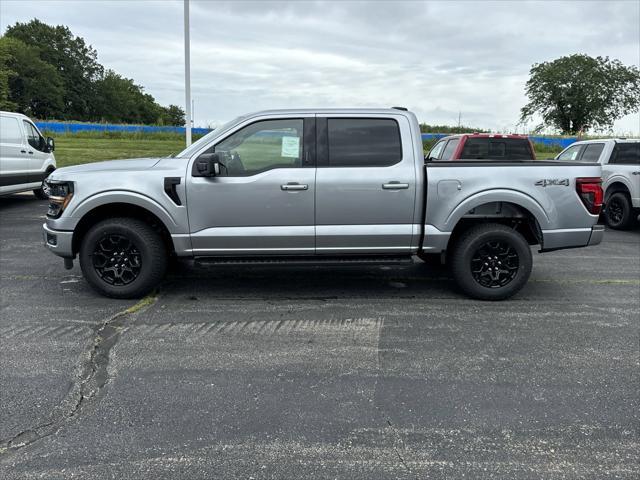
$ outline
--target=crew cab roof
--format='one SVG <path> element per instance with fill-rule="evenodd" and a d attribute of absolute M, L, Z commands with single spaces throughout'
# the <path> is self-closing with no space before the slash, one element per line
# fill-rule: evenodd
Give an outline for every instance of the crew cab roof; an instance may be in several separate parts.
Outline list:
<path fill-rule="evenodd" d="M 248 114 L 246 117 L 273 115 L 318 114 L 379 114 L 388 115 L 392 114 L 399 115 L 415 115 L 411 111 L 394 108 L 302 108 L 298 109 L 276 109 L 259 111 Z"/>

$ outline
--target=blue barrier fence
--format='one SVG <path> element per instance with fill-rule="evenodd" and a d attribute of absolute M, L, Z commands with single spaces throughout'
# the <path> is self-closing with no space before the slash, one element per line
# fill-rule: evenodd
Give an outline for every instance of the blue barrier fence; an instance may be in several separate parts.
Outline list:
<path fill-rule="evenodd" d="M 148 133 L 157 132 L 169 132 L 185 134 L 185 127 L 165 126 L 131 125 L 93 123 L 82 123 L 60 122 L 41 121 L 35 123 L 40 130 L 45 130 L 57 133 L 73 133 L 85 131 L 140 132 Z M 565 148 L 579 139 L 575 137 L 567 137 L 563 138 L 538 136 L 531 136 L 529 137 L 533 142 L 543 144 L 549 146 L 557 146 Z M 429 133 L 422 133 L 422 140 L 430 140 L 443 138 L 449 134 Z M 211 131 L 211 129 L 203 128 L 193 128 L 191 133 L 203 135 Z"/>
<path fill-rule="evenodd" d="M 40 130 L 45 130 L 57 133 L 74 133 L 86 131 L 137 132 L 151 133 L 154 132 L 169 132 L 185 134 L 185 127 L 167 126 L 130 125 L 91 123 L 54 122 L 47 121 L 34 122 Z M 191 133 L 198 134 L 207 134 L 212 129 L 204 128 L 193 128 Z"/>

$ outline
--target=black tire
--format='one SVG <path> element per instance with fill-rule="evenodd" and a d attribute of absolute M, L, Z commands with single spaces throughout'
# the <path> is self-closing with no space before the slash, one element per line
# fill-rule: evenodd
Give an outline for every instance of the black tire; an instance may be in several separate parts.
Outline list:
<path fill-rule="evenodd" d="M 48 200 L 49 196 L 45 193 L 44 188 L 44 181 L 46 180 L 42 179 L 41 187 L 37 189 L 34 189 L 33 192 L 36 197 L 37 198 L 41 200 Z M 46 176 L 48 177 L 55 169 L 56 168 L 52 168 L 46 172 Z"/>
<path fill-rule="evenodd" d="M 135 218 L 112 218 L 100 222 L 90 228 L 83 238 L 79 254 L 80 264 L 84 277 L 95 290 L 106 296 L 114 298 L 139 298 L 150 292 L 161 282 L 167 269 L 168 257 L 165 245 L 159 233 L 146 223 Z"/>
<path fill-rule="evenodd" d="M 532 265 L 532 258 L 530 246 L 524 237 L 518 232 L 502 224 L 487 223 L 474 226 L 465 231 L 454 244 L 452 254 L 449 258 L 449 262 L 453 276 L 461 290 L 471 297 L 483 300 L 501 300 L 511 297 L 525 285 L 531 273 Z"/>
<path fill-rule="evenodd" d="M 38 188 L 40 189 L 34 189 L 33 192 L 36 197 L 37 198 L 41 200 L 48 200 L 48 195 L 44 192 L 43 188 Z"/>
<path fill-rule="evenodd" d="M 615 192 L 609 196 L 608 200 L 607 200 L 604 214 L 606 225 L 613 229 L 620 230 L 627 230 L 631 228 L 634 220 L 633 210 L 629 196 L 624 192 Z"/>

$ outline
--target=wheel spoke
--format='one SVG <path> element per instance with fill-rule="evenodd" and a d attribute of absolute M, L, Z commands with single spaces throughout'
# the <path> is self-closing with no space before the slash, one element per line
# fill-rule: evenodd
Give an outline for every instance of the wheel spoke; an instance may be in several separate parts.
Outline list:
<path fill-rule="evenodd" d="M 124 235 L 118 234 L 107 234 L 96 243 L 93 254 L 93 267 L 102 280 L 111 285 L 118 286 L 126 285 L 136 280 L 141 271 L 142 263 L 141 256 L 137 248 L 130 238 Z"/>
<path fill-rule="evenodd" d="M 493 240 L 485 243 L 477 248 L 471 260 L 471 273 L 474 279 L 481 285 L 488 288 L 500 288 L 511 282 L 515 277 L 519 269 L 519 257 L 513 246 L 506 241 L 500 240 Z"/>

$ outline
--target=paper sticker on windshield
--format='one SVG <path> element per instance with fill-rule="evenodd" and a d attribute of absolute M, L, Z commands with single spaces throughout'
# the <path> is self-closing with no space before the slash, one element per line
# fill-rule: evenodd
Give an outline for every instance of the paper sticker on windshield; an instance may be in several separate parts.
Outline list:
<path fill-rule="evenodd" d="M 300 141 L 299 137 L 282 136 L 281 157 L 293 157 L 297 158 L 299 155 L 299 145 Z"/>
<path fill-rule="evenodd" d="M 578 150 L 577 150 L 573 152 L 572 152 L 571 156 L 571 160 L 575 160 L 578 154 Z"/>

